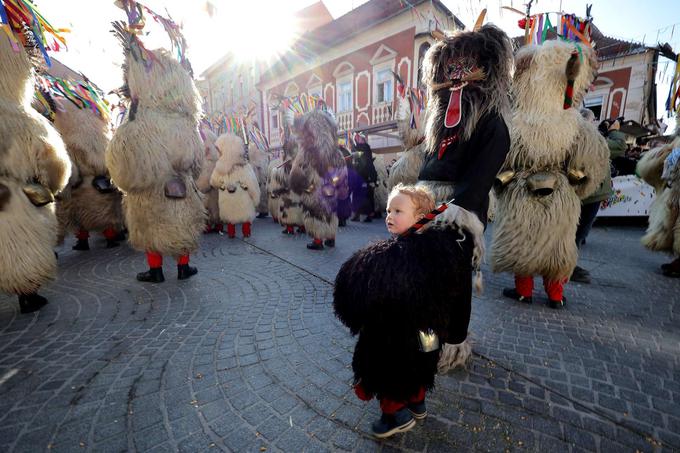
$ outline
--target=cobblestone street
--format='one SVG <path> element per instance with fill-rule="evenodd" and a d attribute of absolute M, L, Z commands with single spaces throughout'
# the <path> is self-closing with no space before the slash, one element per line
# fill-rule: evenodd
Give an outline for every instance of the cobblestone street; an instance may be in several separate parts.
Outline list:
<path fill-rule="evenodd" d="M 383 222 L 353 223 L 339 233 L 336 248 L 318 252 L 306 250 L 306 236 L 286 237 L 270 219 L 255 221 L 252 238 L 231 240 L 214 234 L 204 236 L 200 252 L 191 258 L 200 273 L 188 281 L 177 281 L 174 262 L 166 258 L 163 284 L 138 283 L 134 276 L 147 267 L 143 255 L 126 246 L 105 250 L 102 239 L 92 239 L 90 252 L 71 251 L 72 237 L 59 250 L 59 279 L 40 291 L 51 301 L 41 312 L 20 316 L 16 298 L 0 294 L 0 452 L 224 451 L 466 451 L 615 452 L 680 451 L 680 279 L 663 278 L 658 267 L 669 258 L 643 249 L 639 241 L 644 228 L 633 226 L 595 226 L 578 263 L 593 273 L 592 285 L 569 283 L 566 288 L 567 308 L 559 311 L 549 309 L 538 278 L 532 306 L 502 298 L 501 289 L 512 285 L 512 275 L 493 275 L 486 266 L 484 295 L 474 299 L 470 331 L 474 355 L 468 370 L 438 377 L 436 390 L 428 397 L 429 417 L 410 432 L 379 443 L 370 436 L 370 423 L 380 415 L 377 402 L 363 403 L 353 395 L 350 363 L 355 340 L 332 314 L 332 283 L 341 264 L 355 249 L 386 234 Z"/>

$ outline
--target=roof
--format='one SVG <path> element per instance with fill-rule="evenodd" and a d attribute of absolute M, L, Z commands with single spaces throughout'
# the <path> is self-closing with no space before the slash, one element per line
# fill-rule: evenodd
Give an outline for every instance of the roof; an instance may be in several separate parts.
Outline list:
<path fill-rule="evenodd" d="M 294 16 L 298 22 L 298 25 L 301 30 L 313 30 L 328 23 L 333 21 L 333 18 L 323 1 L 318 1 L 296 12 Z"/>
<path fill-rule="evenodd" d="M 298 39 L 289 52 L 273 65 L 270 70 L 261 75 L 261 81 L 266 80 L 284 70 L 288 70 L 292 61 L 298 59 L 295 54 L 305 59 L 310 58 L 335 45 L 382 22 L 406 11 L 404 4 L 399 0 L 370 0 L 333 21 L 307 32 Z M 464 24 L 439 0 L 412 0 L 409 6 L 414 7 L 430 1 L 447 15 L 453 19 L 460 28 L 464 28 Z"/>
<path fill-rule="evenodd" d="M 599 60 L 606 60 L 644 52 L 651 49 L 643 44 L 622 40 L 604 35 L 595 24 L 592 24 L 591 34 Z M 514 47 L 518 48 L 524 45 L 524 36 L 523 35 L 512 38 Z M 548 39 L 554 39 L 558 36 L 552 31 L 547 34 Z"/>

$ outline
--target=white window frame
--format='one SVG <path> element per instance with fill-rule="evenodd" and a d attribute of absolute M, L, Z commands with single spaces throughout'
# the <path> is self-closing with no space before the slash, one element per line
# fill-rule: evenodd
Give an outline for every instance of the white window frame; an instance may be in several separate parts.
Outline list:
<path fill-rule="evenodd" d="M 600 121 L 604 113 L 606 117 L 605 106 L 606 96 L 602 94 L 596 94 L 598 95 L 593 94 L 584 98 L 583 102 L 583 106 L 591 110 L 592 111 L 591 107 L 600 106 L 600 114 L 595 116 L 596 120 Z"/>
<path fill-rule="evenodd" d="M 336 79 L 336 113 L 343 113 L 352 112 L 354 107 L 353 78 L 353 73 Z M 349 96 L 348 101 L 346 106 L 341 100 L 343 95 L 342 86 L 349 85 Z"/>
<path fill-rule="evenodd" d="M 374 69 L 374 103 L 375 105 L 392 103 L 394 99 L 395 79 L 392 72 L 392 68 L 387 65 L 383 67 Z M 385 91 L 381 90 L 381 84 L 389 82 L 389 90 Z M 381 74 L 388 77 L 381 80 Z M 383 94 L 383 100 L 379 99 L 381 94 Z"/>

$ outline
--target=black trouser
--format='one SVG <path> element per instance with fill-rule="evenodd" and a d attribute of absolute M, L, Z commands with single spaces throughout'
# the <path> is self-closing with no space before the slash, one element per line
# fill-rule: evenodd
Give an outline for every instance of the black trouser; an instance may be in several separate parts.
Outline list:
<path fill-rule="evenodd" d="M 585 241 L 590 231 L 599 210 L 601 203 L 600 201 L 592 203 L 582 204 L 579 222 L 576 233 L 576 245 L 580 248 Z"/>

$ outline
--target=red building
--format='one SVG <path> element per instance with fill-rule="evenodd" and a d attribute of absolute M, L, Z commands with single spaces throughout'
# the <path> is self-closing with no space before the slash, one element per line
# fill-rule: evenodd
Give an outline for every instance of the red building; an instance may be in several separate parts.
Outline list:
<path fill-rule="evenodd" d="M 280 129 L 283 113 L 277 108 L 280 98 L 306 94 L 322 97 L 335 114 L 339 130 L 359 130 L 373 127 L 385 131 L 369 138 L 374 148 L 391 148 L 400 145 L 393 130 L 396 107 L 396 85 L 393 72 L 398 74 L 407 86 L 416 86 L 419 78 L 419 67 L 425 52 L 433 41 L 432 30 L 451 30 L 464 28 L 463 24 L 438 0 L 425 0 L 406 2 L 395 0 L 371 0 L 342 16 L 303 35 L 283 58 L 261 76 L 257 89 L 261 91 L 264 127 L 273 149 L 280 146 Z"/>

